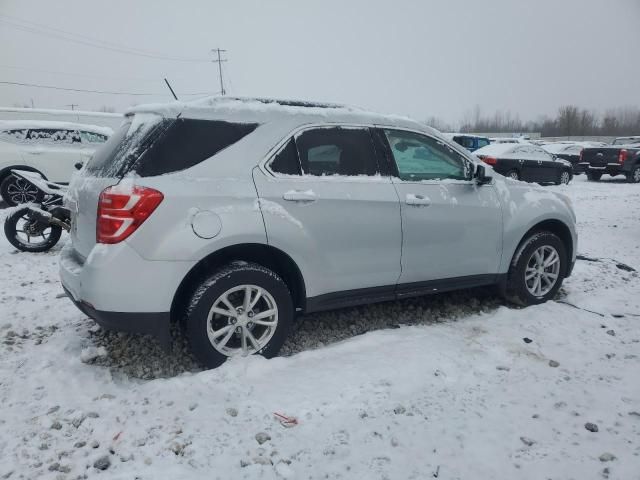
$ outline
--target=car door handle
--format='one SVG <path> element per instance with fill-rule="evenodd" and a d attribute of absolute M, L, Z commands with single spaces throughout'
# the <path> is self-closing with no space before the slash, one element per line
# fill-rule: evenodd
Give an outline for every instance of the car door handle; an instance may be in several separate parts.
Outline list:
<path fill-rule="evenodd" d="M 283 193 L 283 199 L 287 201 L 304 202 L 312 202 L 317 200 L 317 196 L 313 191 L 309 190 L 304 191 L 298 190 L 293 190 Z"/>
<path fill-rule="evenodd" d="M 419 194 L 412 194 L 410 193 L 406 195 L 405 201 L 407 205 L 424 206 L 428 206 L 431 204 L 431 200 L 426 196 Z"/>

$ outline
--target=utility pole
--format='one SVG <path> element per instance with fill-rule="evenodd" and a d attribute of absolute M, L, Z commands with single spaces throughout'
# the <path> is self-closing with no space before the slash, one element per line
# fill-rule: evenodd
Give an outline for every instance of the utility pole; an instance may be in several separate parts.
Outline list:
<path fill-rule="evenodd" d="M 73 104 L 68 104 L 64 106 L 70 106 L 72 111 L 76 110 L 75 109 L 75 107 L 80 106 L 77 104 L 71 103 Z"/>
<path fill-rule="evenodd" d="M 226 93 L 224 86 L 223 80 L 222 67 L 222 63 L 227 61 L 226 59 L 222 59 L 221 54 L 227 51 L 219 48 L 215 49 L 211 49 L 212 53 L 217 54 L 217 58 L 213 58 L 213 63 L 218 63 L 219 75 L 220 87 L 220 91 L 221 95 L 225 95 Z"/>

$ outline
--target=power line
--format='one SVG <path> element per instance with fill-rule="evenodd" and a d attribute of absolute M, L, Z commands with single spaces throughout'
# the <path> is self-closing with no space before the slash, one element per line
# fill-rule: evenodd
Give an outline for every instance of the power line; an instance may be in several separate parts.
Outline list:
<path fill-rule="evenodd" d="M 213 63 L 218 63 L 219 74 L 220 88 L 220 94 L 224 96 L 226 92 L 224 87 L 222 69 L 222 63 L 228 60 L 221 58 L 221 54 L 227 51 L 219 48 L 211 50 L 213 54 L 217 53 L 217 59 L 213 58 Z"/>
<path fill-rule="evenodd" d="M 197 63 L 208 62 L 206 59 L 183 57 L 172 56 L 121 46 L 120 45 L 95 39 L 85 36 L 68 32 L 43 25 L 34 23 L 0 14 L 0 22 L 15 29 L 48 37 L 54 38 L 68 42 L 75 43 L 95 48 L 113 51 L 120 53 L 145 57 L 154 59 Z"/>
<path fill-rule="evenodd" d="M 131 92 L 121 92 L 94 90 L 69 88 L 47 85 L 43 85 L 27 83 L 3 81 L 0 81 L 0 84 L 20 86 L 49 89 L 66 91 L 90 93 L 102 94 L 119 95 L 148 96 L 163 96 L 167 93 L 153 93 Z M 182 95 L 188 96 L 211 95 L 211 92 L 201 92 L 197 93 L 183 93 Z"/>

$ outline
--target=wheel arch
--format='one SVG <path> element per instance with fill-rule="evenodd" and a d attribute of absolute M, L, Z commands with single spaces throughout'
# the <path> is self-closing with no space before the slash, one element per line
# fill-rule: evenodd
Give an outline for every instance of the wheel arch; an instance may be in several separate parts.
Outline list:
<path fill-rule="evenodd" d="M 520 249 L 520 247 L 525 240 L 535 233 L 545 231 L 552 233 L 559 237 L 567 250 L 568 261 L 570 262 L 573 257 L 574 250 L 573 239 L 570 228 L 562 221 L 557 219 L 546 219 L 537 223 L 528 230 L 521 238 L 512 257 L 516 255 Z"/>
<path fill-rule="evenodd" d="M 11 174 L 11 170 L 17 169 L 18 170 L 23 170 L 37 173 L 43 176 L 47 180 L 48 180 L 46 176 L 39 170 L 33 167 L 24 165 L 13 165 L 0 169 L 0 184 L 8 176 Z"/>
<path fill-rule="evenodd" d="M 180 284 L 174 296 L 171 307 L 171 318 L 172 322 L 180 321 L 185 311 L 192 293 L 204 278 L 220 267 L 234 261 L 241 261 L 252 262 L 268 268 L 278 274 L 287 285 L 292 295 L 295 311 L 304 311 L 306 307 L 306 289 L 303 276 L 296 262 L 286 253 L 272 246 L 258 243 L 245 243 L 225 247 L 208 255 L 201 260 L 189 271 Z"/>

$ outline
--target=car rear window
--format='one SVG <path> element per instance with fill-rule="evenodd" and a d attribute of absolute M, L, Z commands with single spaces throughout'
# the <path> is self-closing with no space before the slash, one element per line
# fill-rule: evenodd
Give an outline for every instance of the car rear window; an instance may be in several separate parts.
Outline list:
<path fill-rule="evenodd" d="M 189 119 L 165 119 L 156 115 L 147 114 L 141 119 L 137 114 L 133 120 L 126 122 L 93 156 L 87 167 L 88 173 L 97 176 L 115 176 L 120 177 L 133 170 L 142 177 L 155 176 L 187 169 L 213 156 L 243 138 L 257 128 L 258 124 Z"/>

